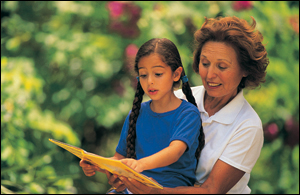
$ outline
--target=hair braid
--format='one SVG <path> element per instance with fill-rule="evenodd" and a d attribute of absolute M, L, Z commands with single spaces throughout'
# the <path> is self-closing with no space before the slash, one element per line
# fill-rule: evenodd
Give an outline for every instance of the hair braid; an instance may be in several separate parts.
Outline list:
<path fill-rule="evenodd" d="M 133 101 L 133 105 L 131 113 L 129 117 L 129 126 L 127 140 L 127 153 L 126 157 L 128 158 L 132 158 L 136 159 L 135 145 L 136 133 L 136 124 L 140 109 L 142 100 L 143 100 L 144 91 L 141 86 L 140 82 L 138 82 L 134 100 Z"/>
<path fill-rule="evenodd" d="M 195 153 L 195 156 L 197 160 L 197 166 L 198 164 L 200 155 L 203 148 L 205 144 L 205 136 L 203 130 L 202 121 L 200 117 L 201 126 L 200 129 L 200 133 L 198 139 L 199 142 L 198 147 Z M 193 104 L 197 107 L 197 105 L 194 97 L 192 93 L 192 91 L 190 87 L 189 82 L 184 82 L 186 83 L 182 83 L 182 90 L 186 97 L 188 101 L 189 102 Z M 183 69 L 182 76 L 186 75 Z"/>

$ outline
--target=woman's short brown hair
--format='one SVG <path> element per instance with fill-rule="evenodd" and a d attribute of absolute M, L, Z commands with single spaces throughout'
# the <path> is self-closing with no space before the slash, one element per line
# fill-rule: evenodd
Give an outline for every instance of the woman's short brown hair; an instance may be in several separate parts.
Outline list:
<path fill-rule="evenodd" d="M 262 43 L 263 37 L 259 31 L 255 30 L 256 22 L 253 17 L 251 17 L 253 21 L 252 25 L 249 25 L 245 20 L 234 17 L 219 17 L 215 19 L 209 19 L 205 18 L 205 21 L 201 28 L 195 32 L 194 36 L 195 40 L 196 48 L 194 52 L 193 70 L 197 73 L 199 73 L 199 61 L 202 48 L 205 43 L 209 41 L 222 42 L 231 46 L 235 49 L 240 67 L 246 73 L 247 77 L 243 77 L 239 85 L 238 89 L 249 88 L 255 88 L 261 84 L 259 83 L 265 82 L 266 69 L 269 63 L 269 59 L 267 57 L 267 51 Z"/>

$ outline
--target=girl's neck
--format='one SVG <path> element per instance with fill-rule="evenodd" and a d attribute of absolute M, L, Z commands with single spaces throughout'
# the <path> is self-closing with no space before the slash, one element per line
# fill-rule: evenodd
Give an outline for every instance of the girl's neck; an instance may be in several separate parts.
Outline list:
<path fill-rule="evenodd" d="M 182 101 L 173 94 L 173 95 L 167 98 L 162 99 L 158 100 L 152 100 L 152 102 L 150 104 L 150 109 L 154 112 L 159 113 L 163 113 L 171 111 L 177 109 L 180 105 Z"/>

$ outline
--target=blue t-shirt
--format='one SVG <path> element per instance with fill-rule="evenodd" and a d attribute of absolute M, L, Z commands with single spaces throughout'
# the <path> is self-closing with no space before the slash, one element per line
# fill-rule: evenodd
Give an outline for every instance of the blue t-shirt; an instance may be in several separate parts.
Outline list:
<path fill-rule="evenodd" d="M 184 100 L 183 99 L 181 104 L 177 109 L 163 113 L 155 113 L 150 108 L 150 104 L 152 100 L 141 104 L 140 114 L 139 114 L 136 125 L 136 152 L 137 160 L 154 154 L 169 146 L 170 143 L 175 140 L 180 140 L 186 143 L 187 149 L 178 161 L 168 166 L 144 171 L 141 173 L 156 180 L 160 184 L 165 187 L 189 186 L 193 186 L 195 181 L 196 181 L 195 172 L 197 161 L 195 157 L 195 153 L 198 146 L 198 139 L 201 124 L 199 111 L 196 106 Z M 115 151 L 126 157 L 126 140 L 128 132 L 130 111 L 124 123 L 119 142 Z"/>

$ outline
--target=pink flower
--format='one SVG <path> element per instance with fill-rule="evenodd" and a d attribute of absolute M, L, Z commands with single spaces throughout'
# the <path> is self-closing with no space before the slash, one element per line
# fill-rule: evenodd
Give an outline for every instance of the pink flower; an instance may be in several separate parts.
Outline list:
<path fill-rule="evenodd" d="M 137 21 L 140 19 L 141 13 L 141 8 L 131 2 L 124 2 L 112 1 L 107 4 L 110 14 L 110 19 L 109 28 L 110 30 L 119 34 L 123 37 L 126 38 L 135 38 L 139 36 L 140 32 L 140 31 L 137 25 Z"/>
<path fill-rule="evenodd" d="M 253 1 L 234 1 L 232 5 L 233 9 L 236 11 L 240 11 L 250 9 L 253 7 L 252 2 Z"/>
<path fill-rule="evenodd" d="M 277 138 L 279 131 L 279 129 L 276 123 L 272 123 L 267 125 L 264 127 L 264 136 L 266 140 L 271 141 L 272 141 Z"/>
<path fill-rule="evenodd" d="M 122 97 L 123 96 L 125 91 L 124 84 L 119 80 L 115 80 L 112 84 L 113 88 L 118 95 Z"/>
<path fill-rule="evenodd" d="M 108 2 L 107 6 L 110 12 L 110 16 L 113 18 L 118 18 L 122 15 L 123 11 L 123 7 L 124 3 L 116 1 L 112 1 Z"/>
<path fill-rule="evenodd" d="M 138 51 L 138 47 L 134 44 L 131 44 L 127 46 L 125 50 L 126 57 L 135 57 Z"/>

